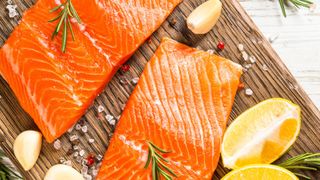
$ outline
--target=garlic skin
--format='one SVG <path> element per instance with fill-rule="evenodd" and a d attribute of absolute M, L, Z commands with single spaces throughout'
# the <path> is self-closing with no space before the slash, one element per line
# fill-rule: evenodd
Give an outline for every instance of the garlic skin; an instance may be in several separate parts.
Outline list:
<path fill-rule="evenodd" d="M 31 169 L 35 164 L 39 156 L 41 150 L 42 142 L 42 135 L 39 131 L 28 130 L 23 132 L 18 135 L 14 142 L 13 148 L 15 156 L 25 171 L 27 171 Z"/>
<path fill-rule="evenodd" d="M 218 0 L 208 0 L 199 6 L 188 16 L 187 20 L 187 24 L 188 28 L 194 33 L 197 34 L 204 34 L 210 31 L 217 22 L 221 14 L 222 8 L 222 3 Z"/>
<path fill-rule="evenodd" d="M 44 180 L 84 180 L 83 176 L 76 170 L 73 168 L 67 165 L 59 164 L 52 166 L 47 172 L 44 178 Z"/>

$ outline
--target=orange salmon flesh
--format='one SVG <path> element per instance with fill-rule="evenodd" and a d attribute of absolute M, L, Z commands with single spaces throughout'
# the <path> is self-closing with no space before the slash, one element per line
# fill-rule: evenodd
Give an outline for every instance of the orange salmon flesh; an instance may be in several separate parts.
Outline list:
<path fill-rule="evenodd" d="M 58 15 L 59 11 L 49 14 L 49 10 L 61 4 L 61 0 L 39 0 L 34 6 L 25 12 L 21 21 L 0 51 L 0 73 L 10 86 L 23 108 L 34 120 L 48 142 L 52 142 L 64 133 L 76 123 L 92 103 L 95 98 L 103 89 L 118 69 L 159 26 L 180 2 L 181 0 L 134 1 L 130 0 L 76 0 L 72 1 L 82 21 L 80 25 L 73 20 L 72 26 L 75 36 L 75 41 L 72 41 L 70 31 L 68 36 L 66 53 L 61 52 L 62 37 L 60 32 L 57 38 L 51 41 L 51 36 L 58 22 L 53 23 L 47 22 Z"/>
<path fill-rule="evenodd" d="M 147 64 L 138 83 L 130 97 L 118 124 L 103 161 L 97 180 L 122 179 L 151 179 L 151 165 L 144 170 L 148 155 L 148 146 L 147 141 L 151 141 L 160 148 L 172 151 L 164 156 L 169 162 L 165 164 L 176 173 L 179 179 L 211 179 L 219 160 L 221 141 L 232 106 L 242 72 L 241 66 L 221 57 L 189 47 L 165 37 L 151 59 Z"/>

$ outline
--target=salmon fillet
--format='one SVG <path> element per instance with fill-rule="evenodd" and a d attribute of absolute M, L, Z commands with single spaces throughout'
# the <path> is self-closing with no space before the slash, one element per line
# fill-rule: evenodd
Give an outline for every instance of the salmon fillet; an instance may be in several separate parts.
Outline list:
<path fill-rule="evenodd" d="M 73 3 L 82 21 L 81 25 L 73 22 L 72 26 L 75 34 L 76 40 L 72 42 L 71 35 L 68 36 L 66 53 L 61 53 L 61 33 L 55 40 L 50 39 L 57 23 L 51 23 L 47 21 L 57 16 L 59 12 L 49 14 L 49 10 L 61 3 L 61 0 L 40 0 L 25 13 L 21 21 L 0 51 L 0 73 L 8 83 L 25 111 L 29 114 L 42 132 L 48 142 L 52 142 L 68 130 L 85 112 L 95 98 L 102 90 L 118 69 L 151 34 L 155 31 L 181 0 L 161 0 L 147 1 L 139 0 L 135 1 L 129 0 L 74 0 Z"/>
<path fill-rule="evenodd" d="M 221 57 L 189 47 L 169 39 L 165 38 L 151 59 L 146 66 L 138 83 L 130 97 L 118 124 L 105 156 L 97 180 L 118 179 L 151 179 L 151 166 L 144 170 L 148 155 L 148 149 L 147 140 L 161 148 L 172 152 L 165 156 L 169 161 L 167 165 L 176 173 L 179 179 L 211 179 L 217 165 L 220 153 L 220 144 L 232 106 L 242 72 L 241 66 Z"/>

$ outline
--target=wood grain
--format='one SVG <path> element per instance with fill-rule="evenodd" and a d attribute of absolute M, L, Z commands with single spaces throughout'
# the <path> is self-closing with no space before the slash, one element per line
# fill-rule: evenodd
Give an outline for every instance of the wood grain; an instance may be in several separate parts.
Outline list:
<path fill-rule="evenodd" d="M 229 122 L 242 112 L 258 102 L 271 97 L 282 97 L 290 99 L 302 107 L 303 125 L 299 138 L 293 147 L 285 157 L 305 152 L 320 152 L 320 146 L 318 132 L 320 126 L 320 113 L 306 94 L 297 83 L 279 57 L 246 13 L 237 0 L 223 0 L 223 12 L 219 22 L 211 32 L 205 35 L 194 35 L 186 28 L 185 21 L 186 16 L 197 6 L 205 0 L 186 0 L 179 5 L 168 19 L 152 36 L 149 41 L 142 46 L 132 57 L 127 63 L 131 65 L 130 72 L 123 74 L 129 79 L 140 75 L 146 62 L 150 58 L 157 47 L 161 38 L 167 36 L 194 47 L 198 47 L 205 50 L 214 49 L 218 41 L 223 41 L 227 44 L 225 50 L 217 53 L 239 63 L 243 63 L 240 52 L 237 49 L 237 44 L 242 43 L 245 47 L 247 53 L 256 57 L 257 61 L 253 68 L 243 75 L 242 79 L 246 86 L 254 91 L 254 95 L 250 97 L 246 96 L 243 91 L 239 92 L 236 98 Z M 106 110 L 106 114 L 111 114 L 115 117 L 119 116 L 130 94 L 134 87 L 133 83 L 123 84 L 120 83 L 121 74 L 118 72 L 99 97 L 97 97 L 92 106 L 83 117 L 81 121 L 87 125 L 89 129 L 88 133 L 81 135 L 77 130 L 71 133 L 67 133 L 59 139 L 63 142 L 64 148 L 58 151 L 54 149 L 52 145 L 44 142 L 40 157 L 33 169 L 28 172 L 21 171 L 27 180 L 28 179 L 41 179 L 44 175 L 48 168 L 55 164 L 59 163 L 59 158 L 62 157 L 72 160 L 73 166 L 79 169 L 80 165 L 75 161 L 72 155 L 67 155 L 68 146 L 70 146 L 69 137 L 73 134 L 78 134 L 80 137 L 80 144 L 81 148 L 85 148 L 87 152 L 93 152 L 97 154 L 103 154 L 107 148 L 115 126 L 110 125 L 106 119 L 97 118 L 98 113 L 96 108 L 100 105 L 104 106 Z M 2 146 L 10 158 L 14 160 L 12 146 L 14 139 L 21 131 L 29 129 L 37 129 L 32 120 L 20 107 L 14 95 L 5 81 L 1 78 L 0 83 L 0 124 L 1 132 L 4 136 Z M 8 18 L 7 13 L 4 9 L 5 5 L 5 0 L 0 0 L 0 23 L 1 27 L 0 34 L 1 43 L 3 44 L 12 31 L 19 18 L 13 20 Z M 13 0 L 19 7 L 20 14 L 34 2 L 30 0 Z M 223 168 L 220 163 L 212 179 L 220 179 L 228 170 Z M 97 142 L 92 145 L 87 142 L 88 137 L 94 138 Z M 308 175 L 312 176 L 316 179 L 320 178 L 320 175 L 312 174 L 307 172 Z M 20 170 L 22 168 L 14 161 L 18 166 Z M 268 70 L 263 69 L 267 66 Z"/>

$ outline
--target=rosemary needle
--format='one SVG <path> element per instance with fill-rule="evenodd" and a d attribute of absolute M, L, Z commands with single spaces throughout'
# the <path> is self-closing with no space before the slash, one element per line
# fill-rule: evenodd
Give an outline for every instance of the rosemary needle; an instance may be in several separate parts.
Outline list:
<path fill-rule="evenodd" d="M 290 158 L 283 162 L 277 165 L 287 169 L 290 170 L 307 170 L 316 171 L 320 169 L 320 153 L 307 153 L 299 155 L 298 155 L 294 157 Z M 298 173 L 294 172 L 294 174 L 300 177 L 307 179 L 311 179 L 311 178 L 305 175 Z"/>
<path fill-rule="evenodd" d="M 149 164 L 152 164 L 152 179 L 155 180 L 159 180 L 161 175 L 164 179 L 168 180 L 172 180 L 172 176 L 177 177 L 177 175 L 168 167 L 164 164 L 164 162 L 168 162 L 168 160 L 164 158 L 161 154 L 171 153 L 169 152 L 171 151 L 167 151 L 160 148 L 156 146 L 156 145 L 149 141 L 147 141 L 149 149 L 148 152 L 148 158 L 144 168 L 148 168 Z"/>
<path fill-rule="evenodd" d="M 310 8 L 310 6 L 314 3 L 309 0 L 279 0 L 280 6 L 283 14 L 286 18 L 287 13 L 286 15 L 285 5 L 289 4 L 287 3 L 289 2 L 291 3 L 297 8 L 303 7 Z"/>
<path fill-rule="evenodd" d="M 81 20 L 74 7 L 71 1 L 72 0 L 66 0 L 66 2 L 59 5 L 50 10 L 50 14 L 51 13 L 58 11 L 60 8 L 61 10 L 57 16 L 49 21 L 49 22 L 53 22 L 58 21 L 58 22 L 54 31 L 51 38 L 54 39 L 58 34 L 61 29 L 62 29 L 62 44 L 61 49 L 63 53 L 65 52 L 66 48 L 68 32 L 69 31 L 71 32 L 72 40 L 76 39 L 75 38 L 74 34 L 70 20 L 70 18 L 75 18 L 78 23 L 80 24 L 81 22 Z"/>

